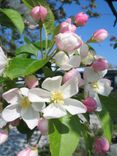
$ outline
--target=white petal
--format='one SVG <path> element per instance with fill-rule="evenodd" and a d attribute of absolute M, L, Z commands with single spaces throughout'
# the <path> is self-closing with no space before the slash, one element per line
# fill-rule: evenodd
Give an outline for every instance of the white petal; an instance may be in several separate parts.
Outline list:
<path fill-rule="evenodd" d="M 84 79 L 88 82 L 96 82 L 97 81 L 104 76 L 107 72 L 107 70 L 102 71 L 98 72 L 95 72 L 93 68 L 91 67 L 86 67 L 84 73 Z"/>
<path fill-rule="evenodd" d="M 45 103 L 43 102 L 36 102 L 34 103 L 33 101 L 32 106 L 34 110 L 39 112 L 45 107 Z"/>
<path fill-rule="evenodd" d="M 78 79 L 76 78 L 71 79 L 70 81 L 68 81 L 65 83 L 60 87 L 60 91 L 63 93 L 64 97 L 65 98 L 67 98 L 71 97 L 77 93 L 78 93 Z"/>
<path fill-rule="evenodd" d="M 25 87 L 21 88 L 20 87 L 21 94 L 27 97 L 29 92 L 29 89 Z"/>
<path fill-rule="evenodd" d="M 96 89 L 97 93 L 98 93 L 104 96 L 108 96 L 112 90 L 113 89 L 110 85 L 110 80 L 106 79 L 101 79 L 97 82 L 98 84 L 98 88 Z"/>
<path fill-rule="evenodd" d="M 69 98 L 70 99 L 65 99 L 64 103 L 64 107 L 69 113 L 73 115 L 77 114 L 84 113 L 87 111 L 86 107 L 79 101 L 78 100 Z"/>
<path fill-rule="evenodd" d="M 61 85 L 62 81 L 62 76 L 56 76 L 54 77 L 45 79 L 42 84 L 42 88 L 47 89 L 45 90 L 51 91 L 58 90 Z"/>
<path fill-rule="evenodd" d="M 79 66 L 81 62 L 81 57 L 77 55 L 73 55 L 70 59 L 69 64 L 73 67 L 79 67 Z"/>
<path fill-rule="evenodd" d="M 38 123 L 39 119 L 39 113 L 32 108 L 33 107 L 29 107 L 26 109 L 22 109 L 21 112 L 22 119 L 24 120 L 30 129 L 32 129 L 36 127 Z"/>
<path fill-rule="evenodd" d="M 47 91 L 40 88 L 33 88 L 29 90 L 29 92 L 28 97 L 31 102 L 50 102 L 50 93 Z"/>
<path fill-rule="evenodd" d="M 15 105 L 8 105 L 2 112 L 2 117 L 5 121 L 9 122 L 14 120 L 20 117 L 20 111 L 17 104 Z"/>
<path fill-rule="evenodd" d="M 69 61 L 69 57 L 64 53 L 66 52 L 60 51 L 54 56 L 55 62 L 56 60 L 57 65 L 61 65 L 60 66 L 67 63 L 67 65 Z"/>
<path fill-rule="evenodd" d="M 2 59 L 7 60 L 7 58 L 3 51 L 1 47 L 0 48 L 0 60 L 4 60 Z"/>
<path fill-rule="evenodd" d="M 55 104 L 51 104 L 44 109 L 43 110 L 42 112 L 45 114 L 43 116 L 48 119 L 55 118 L 59 118 L 65 116 L 67 113 L 64 108 L 60 105 Z"/>
<path fill-rule="evenodd" d="M 20 97 L 19 96 L 19 91 L 18 93 L 19 89 L 17 88 L 13 88 L 15 89 L 11 89 L 3 94 L 2 96 L 7 102 L 12 104 L 16 104 Z"/>

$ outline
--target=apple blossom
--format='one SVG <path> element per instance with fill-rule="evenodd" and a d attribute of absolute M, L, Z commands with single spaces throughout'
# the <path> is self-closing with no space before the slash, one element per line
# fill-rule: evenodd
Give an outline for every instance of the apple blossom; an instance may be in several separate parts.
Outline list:
<path fill-rule="evenodd" d="M 103 137 L 99 137 L 101 138 L 96 138 L 95 142 L 94 143 L 94 151 L 98 154 L 103 154 L 108 152 L 110 147 L 109 143 L 107 139 Z"/>
<path fill-rule="evenodd" d="M 96 110 L 97 106 L 97 104 L 95 100 L 93 99 L 95 98 L 93 98 L 89 96 L 90 97 L 88 97 L 83 100 L 83 104 L 87 107 L 87 112 L 94 112 Z"/>
<path fill-rule="evenodd" d="M 95 32 L 94 33 L 91 39 L 91 41 L 95 41 L 99 42 L 105 40 L 108 36 L 109 35 L 107 31 L 108 30 L 102 29 L 100 29 Z"/>
<path fill-rule="evenodd" d="M 79 53 L 82 59 L 87 57 L 89 52 L 89 48 L 87 44 L 83 43 L 83 45 L 78 49 L 79 51 Z"/>
<path fill-rule="evenodd" d="M 38 156 L 38 149 L 35 147 L 28 147 L 18 153 L 17 156 Z"/>
<path fill-rule="evenodd" d="M 79 66 L 81 62 L 81 57 L 78 55 L 70 55 L 68 56 L 65 52 L 61 51 L 60 51 L 54 56 L 55 62 L 62 70 L 71 70 L 69 69 L 74 68 L 79 67 Z"/>
<path fill-rule="evenodd" d="M 34 75 L 28 75 L 30 76 L 26 76 L 25 81 L 26 86 L 29 88 L 33 88 L 39 85 L 39 83 L 38 78 Z"/>
<path fill-rule="evenodd" d="M 0 145 L 7 141 L 8 137 L 8 133 L 2 130 L 0 130 Z"/>
<path fill-rule="evenodd" d="M 93 62 L 92 66 L 94 70 L 98 72 L 98 71 L 102 71 L 109 68 L 109 65 L 106 59 L 102 58 L 98 58 Z"/>
<path fill-rule="evenodd" d="M 40 118 L 38 123 L 37 127 L 41 133 L 43 135 L 47 135 L 48 129 L 48 120 L 44 118 Z"/>
<path fill-rule="evenodd" d="M 60 33 L 57 35 L 56 36 L 55 41 L 58 48 L 58 49 L 66 52 L 70 54 L 74 52 L 74 50 L 75 50 L 81 46 L 83 42 L 82 41 L 80 37 L 76 34 L 72 32 L 68 32 L 64 33 Z"/>
<path fill-rule="evenodd" d="M 39 103 L 40 102 L 36 103 L 30 102 L 28 92 L 29 94 L 29 89 L 24 87 L 19 89 L 17 88 L 15 88 L 8 91 L 3 94 L 3 98 L 9 103 L 11 104 L 6 107 L 5 108 L 2 112 L 2 116 L 5 121 L 10 122 L 15 120 L 21 117 L 26 123 L 30 129 L 32 129 L 36 127 L 38 123 L 39 117 L 39 113 L 44 106 L 44 104 L 43 102 Z"/>
<path fill-rule="evenodd" d="M 0 48 L 0 77 L 2 75 L 8 62 L 8 60 L 1 47 Z"/>
<path fill-rule="evenodd" d="M 77 79 L 73 79 L 70 81 L 68 81 L 61 86 L 62 81 L 62 77 L 60 76 L 56 76 L 54 77 L 45 79 L 42 84 L 42 88 L 44 89 L 38 88 L 32 88 L 29 92 L 29 98 L 31 102 L 46 102 L 50 104 L 45 108 L 42 110 L 44 118 L 50 119 L 53 118 L 59 118 L 64 116 L 67 115 L 67 111 L 71 114 L 73 115 L 81 113 L 85 113 L 86 112 L 86 108 L 80 101 L 71 98 L 72 96 L 78 93 L 78 81 Z"/>
<path fill-rule="evenodd" d="M 76 26 L 72 24 L 71 23 L 71 18 L 68 18 L 66 21 L 61 23 L 60 26 L 60 33 L 71 32 L 75 32 L 76 28 Z"/>
<path fill-rule="evenodd" d="M 75 19 L 74 19 L 77 26 L 83 26 L 87 23 L 88 19 L 88 15 L 82 12 L 78 13 L 75 17 Z"/>
<path fill-rule="evenodd" d="M 41 6 L 34 6 L 36 7 L 32 8 L 31 15 L 35 20 L 41 20 L 43 23 L 47 15 L 47 9 L 43 6 L 39 5 Z"/>

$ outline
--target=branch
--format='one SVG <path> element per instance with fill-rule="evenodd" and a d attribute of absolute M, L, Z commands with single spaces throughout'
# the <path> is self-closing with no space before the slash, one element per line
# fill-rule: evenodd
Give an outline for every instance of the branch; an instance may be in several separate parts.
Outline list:
<path fill-rule="evenodd" d="M 115 17 L 114 25 L 113 25 L 114 27 L 117 23 L 117 12 L 112 2 L 115 1 L 117 1 L 117 0 L 105 0 L 110 8 L 112 12 Z"/>

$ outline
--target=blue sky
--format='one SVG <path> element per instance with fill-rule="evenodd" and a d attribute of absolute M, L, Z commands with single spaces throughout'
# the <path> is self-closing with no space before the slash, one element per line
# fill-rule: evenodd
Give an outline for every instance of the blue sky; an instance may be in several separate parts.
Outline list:
<path fill-rule="evenodd" d="M 108 60 L 108 62 L 114 66 L 117 66 L 117 49 L 114 50 L 110 45 L 109 37 L 111 36 L 116 35 L 117 37 L 117 24 L 114 28 L 113 25 L 115 18 L 112 13 L 106 2 L 103 0 L 98 0 L 96 1 L 97 7 L 97 11 L 101 13 L 101 17 L 97 18 L 90 18 L 87 24 L 83 27 L 77 28 L 77 33 L 83 40 L 84 41 L 88 40 L 93 33 L 94 32 L 99 29 L 103 28 L 107 30 L 109 32 L 109 36 L 107 39 L 102 42 L 98 44 L 91 44 L 91 45 L 96 51 L 97 55 L 100 55 L 104 57 Z M 75 4 L 71 5 L 66 5 L 65 7 L 66 13 L 67 11 L 68 16 L 75 15 L 76 15 L 78 12 L 83 11 L 81 7 Z M 114 4 L 117 10 L 117 2 Z M 83 0 L 82 3 L 85 2 L 86 5 L 86 0 Z"/>

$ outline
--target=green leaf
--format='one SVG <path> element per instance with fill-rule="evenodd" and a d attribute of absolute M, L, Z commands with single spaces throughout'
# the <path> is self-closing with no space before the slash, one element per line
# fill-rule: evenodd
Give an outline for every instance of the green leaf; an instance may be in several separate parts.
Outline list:
<path fill-rule="evenodd" d="M 24 24 L 23 20 L 21 16 L 16 10 L 10 9 L 0 9 L 1 14 L 0 17 L 0 24 L 7 26 L 12 26 L 12 25 L 16 27 L 19 31 L 21 34 L 23 32 L 24 28 Z"/>
<path fill-rule="evenodd" d="M 102 126 L 103 130 L 103 133 L 105 137 L 109 140 L 110 143 L 111 141 L 111 136 L 112 138 L 111 133 L 112 135 L 111 128 L 111 121 L 109 113 L 106 109 L 106 108 L 103 107 L 103 110 L 100 112 L 98 114 L 101 121 Z"/>
<path fill-rule="evenodd" d="M 27 53 L 32 54 L 36 56 L 38 55 L 38 49 L 34 46 L 30 44 L 25 44 L 27 45 L 22 46 L 16 50 L 16 55 L 22 54 L 23 53 Z"/>
<path fill-rule="evenodd" d="M 53 156 L 72 156 L 72 155 L 76 148 L 79 142 L 80 136 L 80 125 L 79 118 L 76 116 L 68 117 L 70 116 L 66 116 L 60 119 L 53 119 L 49 121 L 49 139 L 51 154 Z"/>
<path fill-rule="evenodd" d="M 35 72 L 44 66 L 48 61 L 47 59 L 37 60 L 26 58 L 12 58 L 14 59 L 10 60 L 9 64 L 6 70 L 5 75 L 11 79 L 17 78 L 17 77 L 21 76 L 25 76 L 31 74 Z"/>

